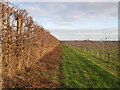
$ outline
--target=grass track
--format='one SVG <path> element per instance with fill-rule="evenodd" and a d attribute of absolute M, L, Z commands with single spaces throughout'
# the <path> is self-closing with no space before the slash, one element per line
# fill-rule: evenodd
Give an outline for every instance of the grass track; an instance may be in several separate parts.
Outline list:
<path fill-rule="evenodd" d="M 117 88 L 119 87 L 118 82 L 119 84 L 117 76 L 114 75 L 110 73 L 96 64 L 92 62 L 86 57 L 82 56 L 81 52 L 77 49 L 66 44 L 62 44 L 62 63 L 63 63 L 61 68 L 62 76 L 63 74 L 61 81 L 61 82 L 64 87 L 71 88 Z"/>

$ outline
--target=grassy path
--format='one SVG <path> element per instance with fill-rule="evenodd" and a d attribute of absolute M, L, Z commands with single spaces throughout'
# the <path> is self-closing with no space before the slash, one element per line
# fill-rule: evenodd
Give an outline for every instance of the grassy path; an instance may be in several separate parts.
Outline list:
<path fill-rule="evenodd" d="M 64 87 L 71 88 L 115 88 L 119 87 L 118 82 L 119 84 L 117 76 L 114 75 L 105 70 L 96 64 L 92 62 L 88 59 L 87 58 L 82 56 L 80 51 L 77 49 L 68 45 L 64 44 L 62 44 L 62 63 L 63 63 L 61 68 L 62 76 L 63 74 L 61 81 Z"/>

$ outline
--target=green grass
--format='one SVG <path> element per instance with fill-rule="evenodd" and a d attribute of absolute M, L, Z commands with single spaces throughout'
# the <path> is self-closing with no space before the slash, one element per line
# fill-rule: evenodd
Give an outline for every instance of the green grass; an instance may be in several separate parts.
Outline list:
<path fill-rule="evenodd" d="M 62 44 L 62 65 L 61 69 L 62 75 L 61 82 L 63 86 L 61 87 L 72 88 L 117 88 L 119 87 L 118 83 L 119 83 L 118 81 L 118 77 L 113 74 L 112 74 L 105 69 L 101 67 L 95 63 L 90 60 L 86 57 L 83 56 L 79 49 L 77 49 L 66 44 Z"/>
<path fill-rule="evenodd" d="M 86 57 L 94 63 L 107 70 L 111 73 L 117 76 L 118 72 L 118 67 L 120 67 L 120 65 L 118 62 L 120 61 L 116 59 L 119 59 L 116 57 L 115 56 L 116 60 L 110 60 L 99 58 L 95 57 L 97 56 L 93 56 L 92 57 L 91 52 L 89 49 L 87 52 L 83 52 L 80 48 L 75 47 L 77 50 L 78 48 L 80 53 L 81 51 L 81 55 Z M 95 51 L 95 50 L 96 49 L 92 50 Z M 98 55 L 101 56 L 103 55 Z"/>

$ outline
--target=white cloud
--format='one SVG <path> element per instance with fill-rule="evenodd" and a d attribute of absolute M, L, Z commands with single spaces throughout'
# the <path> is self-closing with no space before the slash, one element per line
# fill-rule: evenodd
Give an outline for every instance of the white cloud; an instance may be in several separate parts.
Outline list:
<path fill-rule="evenodd" d="M 34 14 L 34 15 L 36 14 L 38 16 L 44 16 L 42 17 L 46 16 L 52 18 L 54 20 L 56 20 L 56 18 L 62 20 L 63 17 L 64 21 L 74 21 L 78 20 L 82 21 L 92 19 L 101 19 L 106 20 L 117 19 L 118 11 L 118 4 L 116 3 L 105 3 L 101 2 L 103 3 L 35 3 L 40 5 L 39 6 L 43 5 L 41 6 L 43 7 L 35 7 L 31 6 L 25 7 L 30 13 L 30 14 Z"/>
<path fill-rule="evenodd" d="M 60 3 L 44 3 L 44 4 L 43 7 L 44 8 L 33 7 L 35 8 L 31 8 L 27 9 L 31 12 L 34 12 L 35 15 L 35 13 L 39 16 L 45 16 L 50 17 L 53 21 L 54 22 L 60 21 L 59 22 L 64 20 L 63 24 L 66 20 L 66 22 L 72 21 L 73 22 L 77 20 L 81 21 L 95 19 L 106 20 L 117 19 L 118 11 L 117 13 L 118 9 L 117 11 L 118 7 L 117 9 L 117 3 L 62 3 L 64 4 Z M 43 3 L 39 3 L 40 5 L 43 4 Z"/>
<path fill-rule="evenodd" d="M 48 14 L 47 11 L 42 8 L 35 7 L 29 6 L 31 7 L 26 7 L 26 9 L 29 13 L 33 13 L 34 15 L 45 14 L 43 15 Z"/>
<path fill-rule="evenodd" d="M 54 35 L 58 38 L 62 40 L 65 39 L 86 39 L 90 37 L 92 39 L 98 39 L 103 38 L 104 34 L 104 33 L 108 33 L 111 32 L 111 38 L 116 38 L 117 40 L 117 26 L 116 28 L 114 24 L 117 24 L 118 10 L 118 4 L 116 3 L 107 3 L 109 2 L 103 3 L 88 2 L 86 3 L 56 3 L 52 2 L 54 3 L 26 3 L 19 6 L 22 6 L 27 9 L 30 14 L 31 15 L 32 15 L 35 20 L 41 22 L 38 24 L 42 24 L 46 28 Z M 84 29 L 89 26 L 90 29 Z M 97 25 L 100 30 L 96 29 Z M 107 28 L 109 29 L 105 29 L 105 25 Z M 109 24 L 107 24 L 111 22 L 113 23 Z M 112 26 L 113 26 L 113 28 L 109 28 Z M 67 29 L 63 29 L 64 28 L 69 28 Z M 80 29 L 77 29 L 75 28 L 79 28 Z M 94 27 L 94 29 L 91 28 Z M 58 29 L 59 28 L 60 28 L 62 29 Z M 98 21 L 99 23 L 97 23 Z M 99 25 L 97 24 L 101 24 Z M 53 28 L 55 29 L 52 29 Z"/>

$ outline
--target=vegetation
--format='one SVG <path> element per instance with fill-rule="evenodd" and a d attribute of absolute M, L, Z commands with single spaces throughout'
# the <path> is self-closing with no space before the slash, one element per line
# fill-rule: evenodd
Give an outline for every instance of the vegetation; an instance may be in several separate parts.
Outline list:
<path fill-rule="evenodd" d="M 2 33 L 2 36 L 0 34 L 0 37 L 2 37 L 1 45 L 2 47 L 2 70 L 3 74 L 2 81 L 2 87 L 4 88 L 9 87 L 7 88 L 16 87 L 33 87 L 35 88 L 39 86 L 40 88 L 40 81 L 36 82 L 39 84 L 35 84 L 36 86 L 36 87 L 29 84 L 30 82 L 27 83 L 27 85 L 23 85 L 23 83 L 20 83 L 21 79 L 21 76 L 25 76 L 24 74 L 31 72 L 34 72 L 35 66 L 40 66 L 45 68 L 47 64 L 47 62 L 46 61 L 50 59 L 46 58 L 48 59 L 42 62 L 44 63 L 41 65 L 40 60 L 45 58 L 51 56 L 50 53 L 52 51 L 55 49 L 60 48 L 60 41 L 53 36 L 41 26 L 36 23 L 31 16 L 29 16 L 27 11 L 25 9 L 21 9 L 10 3 L 4 2 L 0 4 L 0 11 L 1 13 L 0 18 L 0 22 L 2 22 L 2 29 L 0 29 L 0 33 Z M 24 77 L 22 81 L 25 82 L 25 81 L 27 82 L 26 78 L 28 76 Z M 44 87 L 46 86 L 51 87 L 55 85 L 53 84 L 49 85 L 45 85 Z M 49 81 L 48 78 L 42 83 Z M 61 56 L 59 55 L 57 56 L 60 56 L 54 59 L 57 59 Z M 60 54 L 60 52 L 58 51 L 56 52 Z M 55 67 L 53 66 L 52 66 L 49 62 L 50 66 Z M 36 80 L 39 78 L 41 80 L 39 76 Z M 49 68 L 48 72 L 50 70 Z M 47 75 L 50 76 L 50 74 Z M 39 69 L 41 68 L 36 68 Z M 43 87 L 42 85 L 41 87 Z M 47 56 L 46 55 L 47 53 Z"/>
<path fill-rule="evenodd" d="M 118 61 L 118 42 L 116 41 L 97 41 L 99 42 L 95 41 L 66 41 L 68 42 L 64 42 L 66 43 L 73 46 L 78 47 L 80 49 L 81 49 L 82 52 L 88 54 L 86 55 L 92 56 L 100 60 L 102 59 L 107 60 L 111 61 L 110 60 Z"/>
<path fill-rule="evenodd" d="M 61 84 L 62 82 L 63 87 L 70 88 L 117 88 L 119 87 L 119 83 L 118 78 L 117 76 L 109 72 L 111 70 L 107 69 L 109 70 L 104 69 L 102 65 L 100 63 L 99 65 L 92 60 L 88 58 L 90 57 L 88 57 L 83 55 L 83 53 L 78 49 L 74 47 L 70 46 L 66 44 L 62 44 L 62 65 L 61 69 L 62 75 Z"/>
<path fill-rule="evenodd" d="M 40 26 L 35 22 L 31 16 L 28 16 L 28 12 L 26 10 L 17 8 L 17 7 L 12 4 L 8 3 L 0 3 L 1 14 L 0 17 L 0 22 L 2 26 L 0 33 L 2 33 L 0 42 L 0 63 L 2 60 L 2 65 L 0 65 L 2 67 L 2 71 L 0 67 L 0 78 L 3 73 L 2 78 L 2 87 L 5 88 L 40 88 L 58 88 L 60 85 L 60 81 L 63 88 L 114 88 L 118 88 L 120 83 L 120 81 L 118 81 L 117 70 L 120 66 L 118 62 L 118 53 L 117 51 L 118 47 L 116 42 L 93 42 L 87 41 L 87 44 L 86 42 L 62 44 L 62 58 L 61 55 L 61 50 L 60 41 L 58 40 L 47 31 L 41 26 Z M 62 63 L 61 62 L 59 58 L 61 57 Z M 73 46 L 69 46 L 68 44 L 72 45 Z M 60 73 L 59 69 L 60 70 L 61 70 L 61 75 Z M 60 68 L 61 65 L 61 69 Z M 60 80 L 59 79 L 60 76 Z"/>
<path fill-rule="evenodd" d="M 74 42 L 64 42 L 75 47 L 81 51 L 81 55 L 85 56 L 92 60 L 95 63 L 103 68 L 116 75 L 118 74 L 118 70 L 120 65 L 119 65 L 118 61 L 119 63 L 118 56 L 118 42 L 111 42 L 113 41 L 105 42 L 101 42 L 103 41 L 99 42 L 85 41 L 76 41 L 78 42 L 72 41 Z"/>

